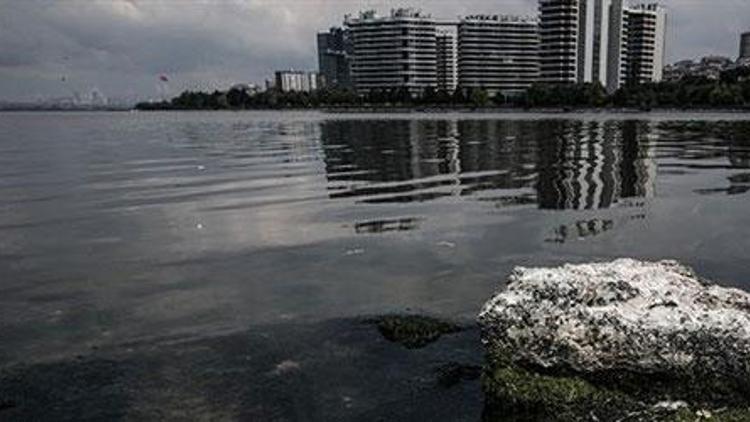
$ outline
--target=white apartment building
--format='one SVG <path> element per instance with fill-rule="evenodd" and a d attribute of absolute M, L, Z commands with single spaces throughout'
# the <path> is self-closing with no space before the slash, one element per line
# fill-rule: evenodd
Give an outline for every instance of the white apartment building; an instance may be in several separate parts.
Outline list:
<path fill-rule="evenodd" d="M 538 20 L 527 17 L 491 15 L 475 15 L 462 18 L 458 25 L 458 51 L 459 87 L 463 89 L 470 88 L 481 88 L 492 94 L 501 93 L 505 95 L 513 95 L 524 91 L 539 79 L 539 37 Z"/>
<path fill-rule="evenodd" d="M 667 16 L 665 8 L 655 3 L 630 6 L 622 6 L 622 0 L 613 0 L 613 10 L 617 10 L 612 16 L 612 33 L 607 90 L 613 92 L 624 84 L 640 84 L 650 82 L 660 82 L 663 78 L 663 71 L 665 64 L 665 51 Z"/>
<path fill-rule="evenodd" d="M 439 29 L 437 35 L 437 89 L 443 91 L 451 93 L 456 89 L 458 81 L 458 63 L 457 36 L 455 30 L 447 29 Z"/>
<path fill-rule="evenodd" d="M 664 61 L 666 30 L 666 10 L 656 3 L 633 6 L 624 5 L 623 0 L 539 0 L 541 49 L 540 50 L 541 72 L 540 81 L 554 83 L 582 83 L 599 82 L 611 92 L 625 83 L 640 83 L 661 80 Z"/>
<path fill-rule="evenodd" d="M 578 81 L 579 29 L 579 0 L 540 0 L 539 4 L 540 64 L 540 81 L 550 83 L 574 83 Z"/>
<path fill-rule="evenodd" d="M 651 82 L 658 82 L 662 80 L 665 57 L 666 25 L 666 9 L 656 3 L 639 5 L 625 9 L 628 23 L 626 69 L 626 82 L 636 84 Z"/>
<path fill-rule="evenodd" d="M 391 11 L 390 16 L 380 17 L 373 11 L 361 12 L 357 18 L 346 16 L 345 25 L 349 29 L 353 52 L 351 59 L 352 78 L 356 89 L 359 93 L 367 93 L 373 90 L 406 88 L 413 94 L 420 94 L 427 87 L 437 88 L 437 40 L 436 21 L 431 17 L 413 9 L 397 9 Z"/>
<path fill-rule="evenodd" d="M 603 85 L 607 85 L 607 78 L 609 47 L 611 5 L 614 0 L 540 0 L 539 6 L 540 18 L 540 39 L 541 81 L 553 83 L 581 83 L 598 81 Z"/>
<path fill-rule="evenodd" d="M 299 92 L 310 92 L 318 89 L 318 73 L 314 72 L 299 71 L 293 70 L 275 71 L 275 87 L 283 92 L 290 92 L 294 91 Z"/>

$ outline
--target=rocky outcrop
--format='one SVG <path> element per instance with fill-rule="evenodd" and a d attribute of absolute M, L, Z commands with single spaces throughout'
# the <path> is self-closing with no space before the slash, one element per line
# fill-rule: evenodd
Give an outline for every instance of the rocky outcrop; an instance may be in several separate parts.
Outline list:
<path fill-rule="evenodd" d="M 504 289 L 485 304 L 479 316 L 483 342 L 486 346 L 489 363 L 485 378 L 485 387 L 489 394 L 506 405 L 553 407 L 562 404 L 568 412 L 597 401 L 612 403 L 632 412 L 666 400 L 684 400 L 693 407 L 745 405 L 750 397 L 750 294 L 739 290 L 724 288 L 697 277 L 692 270 L 673 261 L 650 262 L 622 259 L 608 263 L 568 265 L 557 268 L 517 268 L 510 276 Z M 539 397 L 558 393 L 560 397 Z"/>

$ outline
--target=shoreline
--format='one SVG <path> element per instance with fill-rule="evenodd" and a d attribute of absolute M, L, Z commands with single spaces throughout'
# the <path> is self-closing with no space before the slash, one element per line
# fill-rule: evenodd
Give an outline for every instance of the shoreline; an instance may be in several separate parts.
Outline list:
<path fill-rule="evenodd" d="M 314 109 L 322 112 L 332 114 L 367 113 L 395 113 L 404 114 L 408 113 L 423 114 L 447 114 L 452 113 L 475 114 L 550 114 L 554 115 L 583 114 L 639 114 L 662 113 L 684 114 L 693 113 L 699 114 L 708 113 L 741 114 L 746 113 L 750 114 L 750 109 L 718 109 L 702 108 L 688 109 L 666 108 L 641 109 L 633 108 L 569 108 L 565 107 L 555 108 L 515 108 L 491 107 L 473 108 L 469 107 L 439 108 L 407 107 L 403 108 L 393 107 L 380 108 L 376 107 L 353 107 L 351 108 L 324 108 Z"/>
<path fill-rule="evenodd" d="M 648 109 L 630 108 L 571 108 L 565 107 L 531 108 L 483 107 L 476 108 L 470 107 L 329 107 L 297 108 L 284 108 L 230 109 L 172 109 L 168 108 L 160 109 L 114 108 L 96 109 L 56 109 L 52 108 L 36 109 L 19 108 L 15 109 L 1 109 L 0 113 L 49 112 L 82 113 L 101 112 L 113 113 L 122 112 L 132 113 L 137 112 L 262 112 L 318 112 L 326 114 L 447 114 L 455 113 L 464 114 L 538 114 L 561 115 L 590 114 L 731 114 L 750 114 L 750 109 L 738 108 L 655 108 Z"/>

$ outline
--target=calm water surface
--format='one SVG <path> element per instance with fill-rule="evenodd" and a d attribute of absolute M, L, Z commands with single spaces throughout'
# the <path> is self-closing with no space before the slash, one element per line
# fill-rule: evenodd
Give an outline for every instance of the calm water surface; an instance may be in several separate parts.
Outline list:
<path fill-rule="evenodd" d="M 469 320 L 515 265 L 545 265 L 629 256 L 650 259 L 677 258 L 724 285 L 750 287 L 750 123 L 740 115 L 471 115 L 339 115 L 261 112 L 257 113 L 0 113 L 0 365 L 39 361 L 73 355 L 91 347 L 177 338 L 203 338 L 261 325 L 316 321 L 409 310 Z"/>
<path fill-rule="evenodd" d="M 750 287 L 750 207 L 750 121 L 703 115 L 647 116 L 643 118 L 588 116 L 559 119 L 546 116 L 337 116 L 314 113 L 268 113 L 0 114 L 0 336 L 3 361 L 58 352 L 92 341 L 166 336 L 181 333 L 200 335 L 261 323 L 370 314 L 409 308 L 447 316 L 471 318 L 514 265 L 541 265 L 624 256 L 679 259 L 725 284 Z"/>

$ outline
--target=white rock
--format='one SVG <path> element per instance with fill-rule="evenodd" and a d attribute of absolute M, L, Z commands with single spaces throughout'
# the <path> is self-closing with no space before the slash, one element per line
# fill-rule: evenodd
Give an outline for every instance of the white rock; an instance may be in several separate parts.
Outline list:
<path fill-rule="evenodd" d="M 568 265 L 557 268 L 515 268 L 504 289 L 485 304 L 479 316 L 483 341 L 492 356 L 506 356 L 514 362 L 545 368 L 564 368 L 586 373 L 613 370 L 624 370 L 647 373 L 716 374 L 730 377 L 750 384 L 750 295 L 744 291 L 720 287 L 698 278 L 692 270 L 673 261 L 643 262 L 630 259 L 622 259 L 607 263 Z"/>

